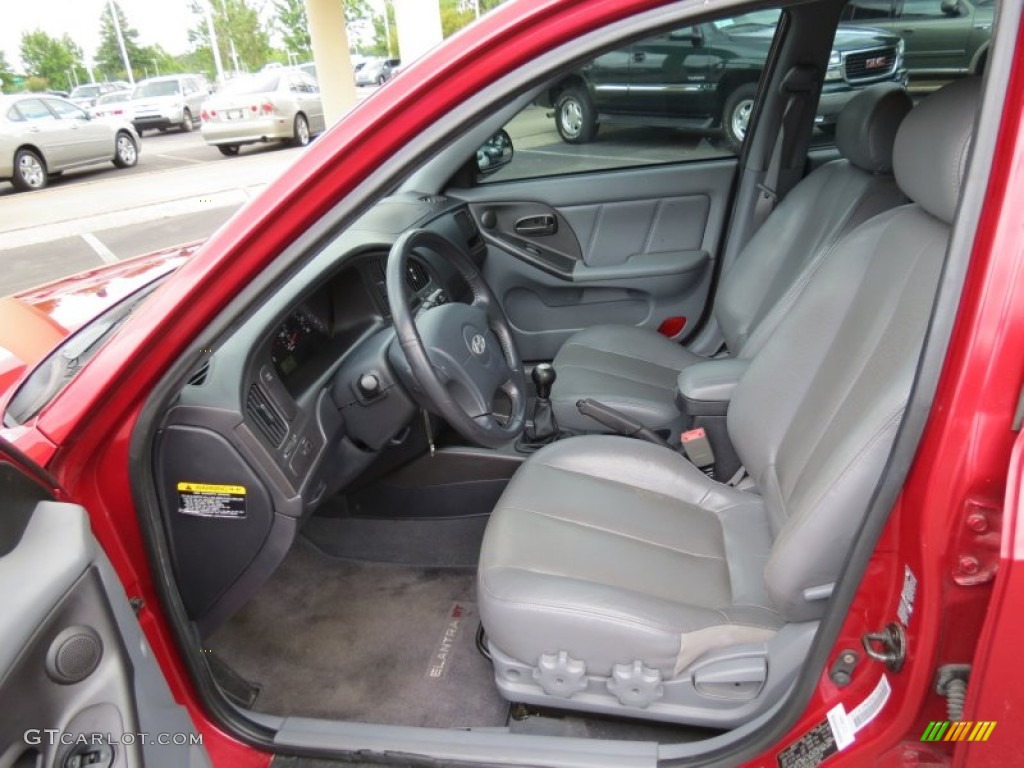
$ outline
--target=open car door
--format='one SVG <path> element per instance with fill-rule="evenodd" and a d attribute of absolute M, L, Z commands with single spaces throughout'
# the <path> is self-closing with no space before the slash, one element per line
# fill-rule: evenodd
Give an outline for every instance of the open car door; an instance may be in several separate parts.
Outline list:
<path fill-rule="evenodd" d="M 92 534 L 88 513 L 79 505 L 55 500 L 54 482 L 11 445 L 0 438 L 0 712 L 0 768 L 121 768 L 129 766 L 209 766 L 209 758 L 186 710 L 176 704 L 110 562 Z"/>

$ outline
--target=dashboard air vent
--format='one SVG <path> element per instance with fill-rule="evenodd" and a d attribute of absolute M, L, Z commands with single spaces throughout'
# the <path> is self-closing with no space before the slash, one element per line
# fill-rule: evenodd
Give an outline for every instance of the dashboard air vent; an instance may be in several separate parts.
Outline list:
<path fill-rule="evenodd" d="M 191 386 L 201 386 L 205 383 L 209 370 L 209 360 L 202 363 L 190 377 L 187 383 Z"/>
<path fill-rule="evenodd" d="M 287 434 L 288 429 L 285 421 L 272 406 L 268 397 L 259 385 L 254 384 L 250 388 L 247 398 L 246 411 L 258 428 L 274 447 L 279 447 Z"/>
<path fill-rule="evenodd" d="M 413 293 L 419 292 L 429 284 L 430 280 L 429 276 L 422 264 L 415 261 L 410 260 L 407 265 L 406 272 L 407 285 Z"/>

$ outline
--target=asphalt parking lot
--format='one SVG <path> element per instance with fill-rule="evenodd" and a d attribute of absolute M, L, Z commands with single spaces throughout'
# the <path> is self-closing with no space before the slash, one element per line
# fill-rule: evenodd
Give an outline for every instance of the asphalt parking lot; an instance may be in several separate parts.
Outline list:
<path fill-rule="evenodd" d="M 243 146 L 240 156 L 229 159 L 205 144 L 199 131 L 144 134 L 138 166 L 120 171 L 108 165 L 62 175 L 40 192 L 18 193 L 7 183 L 0 183 L 0 295 L 5 295 L 97 266 L 208 237 L 261 189 L 284 170 L 305 150 L 277 144 Z M 532 106 L 508 125 L 515 147 L 516 161 L 490 179 L 516 178 L 705 157 L 722 153 L 713 137 L 665 129 L 603 126 L 595 142 L 576 146 L 562 143 L 546 108 Z"/>

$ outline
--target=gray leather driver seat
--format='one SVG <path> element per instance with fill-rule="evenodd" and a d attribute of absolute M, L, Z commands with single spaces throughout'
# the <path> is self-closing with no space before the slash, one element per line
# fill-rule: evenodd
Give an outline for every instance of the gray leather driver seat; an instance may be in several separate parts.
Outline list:
<path fill-rule="evenodd" d="M 843 157 L 818 168 L 792 189 L 738 256 L 732 268 L 722 276 L 712 312 L 732 357 L 753 358 L 789 310 L 826 251 L 844 234 L 876 214 L 906 202 L 892 178 L 892 149 L 897 129 L 913 104 L 901 86 L 885 84 L 863 90 L 842 109 L 836 128 L 836 144 Z M 677 376 L 687 366 L 705 359 L 650 329 L 623 325 L 600 325 L 580 331 L 566 341 L 553 361 L 558 377 L 552 392 L 552 403 L 559 425 L 574 431 L 608 431 L 605 427 L 578 412 L 575 402 L 588 396 L 626 413 L 649 428 L 675 430 L 681 417 L 674 402 Z"/>
<path fill-rule="evenodd" d="M 910 392 L 944 261 L 981 92 L 977 80 L 964 80 L 934 93 L 906 117 L 895 142 L 895 175 L 901 189 L 914 202 L 876 216 L 838 240 L 741 379 L 728 410 L 729 434 L 753 481 L 744 491 L 713 481 L 671 450 L 636 440 L 600 435 L 570 438 L 540 450 L 519 468 L 489 519 L 478 572 L 478 599 L 499 689 L 507 699 L 541 705 L 722 727 L 744 723 L 777 702 L 794 680 L 885 466 Z"/>

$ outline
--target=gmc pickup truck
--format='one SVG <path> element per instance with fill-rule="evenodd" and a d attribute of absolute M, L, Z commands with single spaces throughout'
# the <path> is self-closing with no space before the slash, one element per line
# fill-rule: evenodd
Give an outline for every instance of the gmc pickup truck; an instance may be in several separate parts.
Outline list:
<path fill-rule="evenodd" d="M 548 93 L 558 132 L 565 143 L 580 144 L 593 140 L 601 124 L 625 124 L 710 130 L 719 127 L 734 149 L 742 144 L 754 103 L 758 81 L 772 43 L 779 16 L 778 10 L 766 10 L 677 30 L 638 41 L 629 47 L 603 54 L 556 84 Z M 883 29 L 840 25 L 837 31 L 818 108 L 817 123 L 825 129 L 833 125 L 840 108 L 862 87 L 884 81 L 906 82 L 901 37 Z"/>

